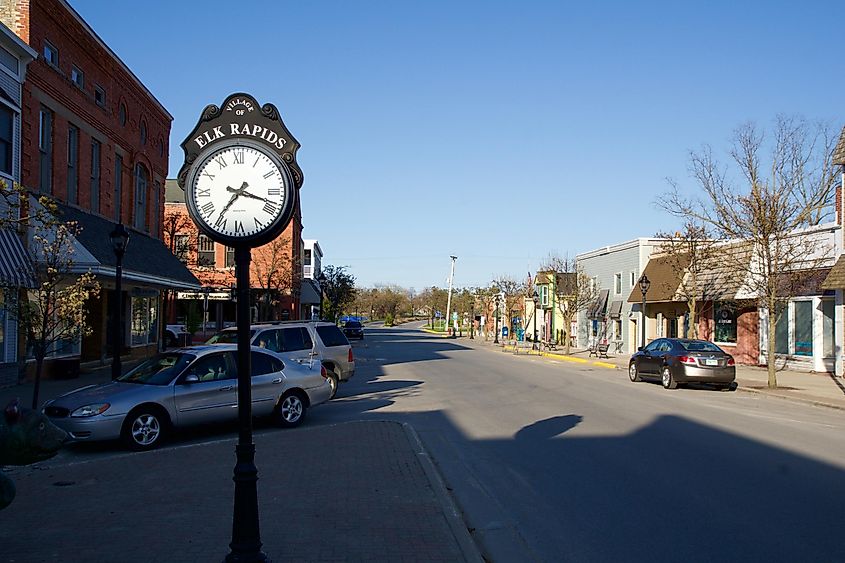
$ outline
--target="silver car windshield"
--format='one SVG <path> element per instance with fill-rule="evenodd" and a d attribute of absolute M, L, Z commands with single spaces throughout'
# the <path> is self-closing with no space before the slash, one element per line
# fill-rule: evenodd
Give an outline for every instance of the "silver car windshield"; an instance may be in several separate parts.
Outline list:
<path fill-rule="evenodd" d="M 160 354 L 145 361 L 116 380 L 120 382 L 153 385 L 167 385 L 197 357 L 191 354 L 174 352 Z"/>

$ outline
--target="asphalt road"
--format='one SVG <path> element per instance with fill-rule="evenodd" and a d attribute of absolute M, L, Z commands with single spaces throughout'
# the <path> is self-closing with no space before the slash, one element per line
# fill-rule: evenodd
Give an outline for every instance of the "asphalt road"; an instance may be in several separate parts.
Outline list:
<path fill-rule="evenodd" d="M 341 386 L 336 399 L 311 411 L 305 425 L 327 425 L 350 420 L 395 420 L 412 423 L 434 459 L 486 558 L 498 561 L 845 561 L 845 543 L 840 539 L 845 519 L 845 419 L 840 411 L 770 399 L 754 394 L 685 389 L 667 391 L 657 384 L 631 383 L 624 371 L 511 355 L 470 339 L 445 339 L 408 328 L 371 328 L 364 341 L 354 343 L 357 365 L 356 377 Z M 124 455 L 112 445 L 81 445 L 62 452 L 57 462 Z M 172 447 L 233 437 L 232 427 L 180 435 Z M 258 424 L 256 434 L 284 431 L 265 424 Z M 332 461 L 342 471 L 342 459 Z"/>
<path fill-rule="evenodd" d="M 751 394 L 687 389 L 668 391 L 655 384 L 629 382 L 626 372 L 510 355 L 466 339 L 449 340 L 407 329 L 370 329 L 364 342 L 356 345 L 358 372 L 352 381 L 342 386 L 335 402 L 314 411 L 311 424 L 370 417 L 412 422 L 440 468 L 484 554 L 495 561 L 844 561 L 845 553 L 841 532 L 845 523 L 845 420 L 840 411 L 773 400 Z"/>

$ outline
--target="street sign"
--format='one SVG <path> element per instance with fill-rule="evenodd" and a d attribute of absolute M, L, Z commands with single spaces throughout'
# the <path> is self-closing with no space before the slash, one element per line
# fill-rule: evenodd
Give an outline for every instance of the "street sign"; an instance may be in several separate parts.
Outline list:
<path fill-rule="evenodd" d="M 435 314 L 435 318 L 439 318 L 438 319 L 442 317 L 442 313 L 440 311 L 436 311 Z"/>

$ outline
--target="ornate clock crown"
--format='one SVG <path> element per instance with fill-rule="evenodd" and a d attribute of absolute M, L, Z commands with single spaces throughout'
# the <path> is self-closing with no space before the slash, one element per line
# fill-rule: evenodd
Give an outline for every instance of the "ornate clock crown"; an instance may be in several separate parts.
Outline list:
<path fill-rule="evenodd" d="M 227 97 L 221 106 L 211 104 L 206 106 L 194 128 L 180 145 L 185 153 L 185 159 L 177 177 L 178 184 L 184 191 L 189 170 L 201 153 L 216 144 L 238 138 L 249 139 L 266 146 L 281 158 L 290 171 L 297 191 L 302 187 L 303 174 L 296 160 L 296 153 L 300 145 L 286 127 L 275 105 L 268 102 L 261 107 L 252 95 L 241 93 L 234 93 Z"/>

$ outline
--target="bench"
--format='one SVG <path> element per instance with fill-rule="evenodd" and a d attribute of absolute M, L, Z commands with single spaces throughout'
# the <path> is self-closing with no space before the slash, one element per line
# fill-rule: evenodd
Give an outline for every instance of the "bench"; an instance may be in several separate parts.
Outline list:
<path fill-rule="evenodd" d="M 595 356 L 599 358 L 609 358 L 607 353 L 609 346 L 607 343 L 597 343 L 589 348 L 589 353 L 588 357 Z"/>
<path fill-rule="evenodd" d="M 557 350 L 557 343 L 553 340 L 547 340 L 549 341 L 545 341 L 541 342 L 541 344 L 545 349 L 550 350 Z"/>

